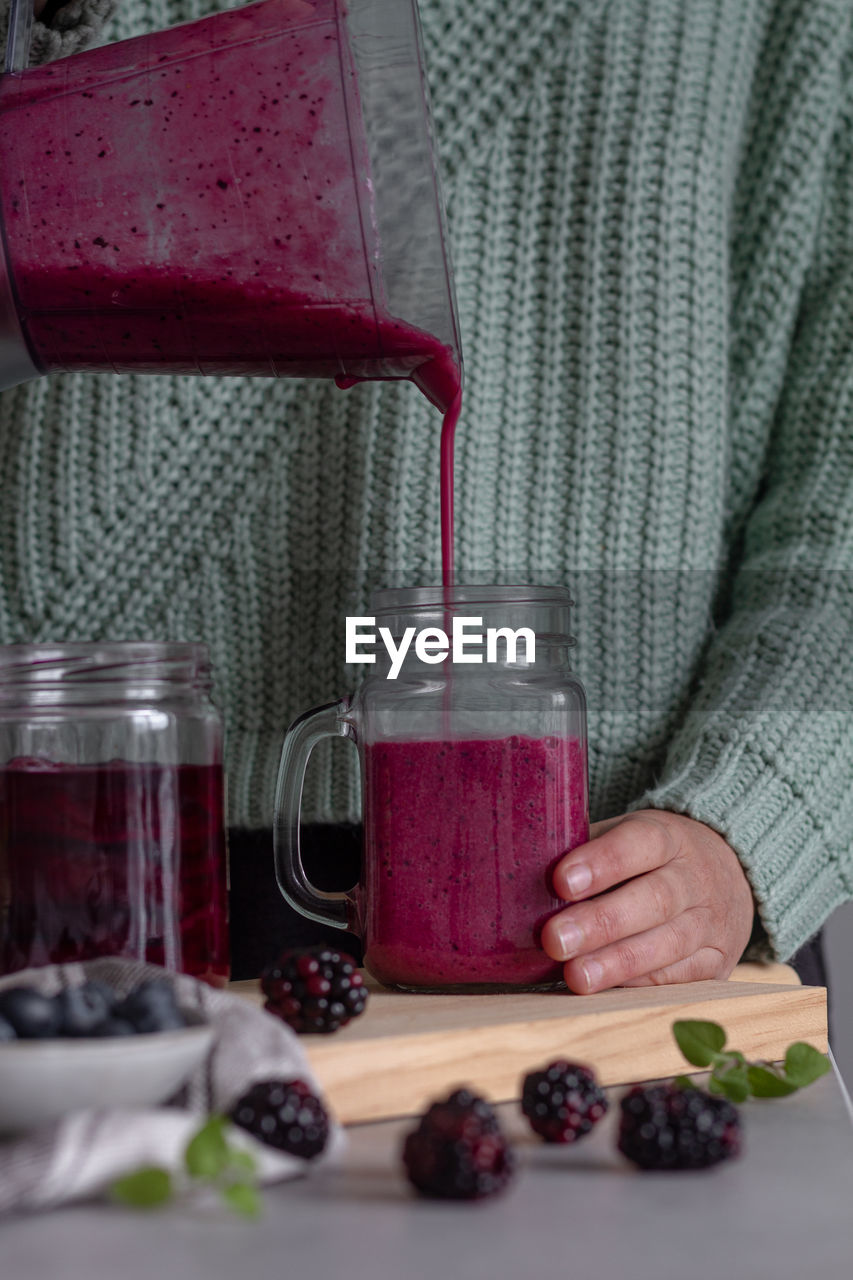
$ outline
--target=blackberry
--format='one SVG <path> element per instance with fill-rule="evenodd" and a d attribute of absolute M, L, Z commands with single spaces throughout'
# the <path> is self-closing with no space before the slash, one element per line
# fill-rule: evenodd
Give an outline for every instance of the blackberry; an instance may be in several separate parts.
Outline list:
<path fill-rule="evenodd" d="M 267 1145 L 305 1159 L 312 1159 L 322 1152 L 327 1143 L 329 1131 L 329 1118 L 323 1105 L 303 1080 L 271 1080 L 258 1081 L 235 1103 L 230 1112 L 230 1120 Z"/>
<path fill-rule="evenodd" d="M 362 1013 L 367 1002 L 368 993 L 354 959 L 348 954 L 322 945 L 308 948 L 286 950 L 275 964 L 264 969 L 261 980 L 262 989 L 267 998 L 265 1008 L 279 1017 L 299 1033 L 329 1034 L 346 1025 L 353 1018 Z"/>
<path fill-rule="evenodd" d="M 738 1111 L 726 1098 L 713 1096 L 697 1088 L 682 1088 L 672 1083 L 647 1087 L 636 1086 L 622 1098 L 618 1148 L 633 1163 L 644 1169 L 654 1170 L 706 1168 L 738 1155 L 741 1147 L 741 1129 Z"/>
<path fill-rule="evenodd" d="M 422 1195 L 439 1198 L 479 1199 L 501 1191 L 510 1182 L 515 1166 L 514 1152 L 501 1131 L 495 1112 L 485 1100 L 463 1088 L 450 1094 L 446 1100 L 432 1104 L 422 1117 L 418 1127 L 405 1138 L 402 1157 L 408 1178 Z"/>
<path fill-rule="evenodd" d="M 549 1143 L 571 1143 L 587 1134 L 608 1109 L 608 1100 L 589 1068 L 563 1060 L 556 1060 L 542 1070 L 529 1073 L 524 1079 L 521 1107 L 533 1130 Z"/>

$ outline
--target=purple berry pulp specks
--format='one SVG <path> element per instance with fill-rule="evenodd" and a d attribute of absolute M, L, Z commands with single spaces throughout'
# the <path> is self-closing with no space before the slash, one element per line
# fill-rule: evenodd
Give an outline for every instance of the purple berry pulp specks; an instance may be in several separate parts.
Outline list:
<path fill-rule="evenodd" d="M 522 1092 L 522 1110 L 534 1131 L 546 1141 L 554 1143 L 571 1143 L 588 1134 L 609 1108 L 607 1098 L 590 1068 L 560 1058 L 543 1069 L 529 1073 L 524 1078 Z"/>

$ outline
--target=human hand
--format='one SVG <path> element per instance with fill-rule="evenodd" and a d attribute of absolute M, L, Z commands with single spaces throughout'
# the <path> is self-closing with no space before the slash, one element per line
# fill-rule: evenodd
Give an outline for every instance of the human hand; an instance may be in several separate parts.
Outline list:
<path fill-rule="evenodd" d="M 549 918 L 542 930 L 542 947 L 553 960 L 564 960 L 564 979 L 571 990 L 582 995 L 616 986 L 637 986 L 727 978 L 745 950 L 751 934 L 755 907 L 751 889 L 736 854 L 722 837 L 705 824 L 684 816 L 660 810 L 642 810 L 592 825 L 589 842 L 575 848 L 560 861 L 553 874 L 554 894 L 574 904 Z"/>

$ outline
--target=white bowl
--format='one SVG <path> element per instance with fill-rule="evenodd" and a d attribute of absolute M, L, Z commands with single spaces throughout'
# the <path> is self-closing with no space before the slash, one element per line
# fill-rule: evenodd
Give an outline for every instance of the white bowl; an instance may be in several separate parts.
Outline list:
<path fill-rule="evenodd" d="M 174 1030 L 106 1038 L 23 1039 L 0 1044 L 0 1133 L 16 1133 L 52 1122 L 73 1111 L 92 1108 L 139 1108 L 156 1105 L 172 1095 L 204 1059 L 213 1038 L 213 1028 L 205 1023 Z"/>

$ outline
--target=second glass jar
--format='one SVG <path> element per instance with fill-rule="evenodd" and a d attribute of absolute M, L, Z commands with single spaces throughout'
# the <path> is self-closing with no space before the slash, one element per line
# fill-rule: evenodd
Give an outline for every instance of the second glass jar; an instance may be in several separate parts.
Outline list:
<path fill-rule="evenodd" d="M 221 985 L 228 977 L 227 887 L 221 718 L 210 700 L 210 670 L 206 648 L 195 643 L 71 643 L 51 645 L 14 645 L 0 648 L 0 972 L 114 954 L 152 962 Z"/>

